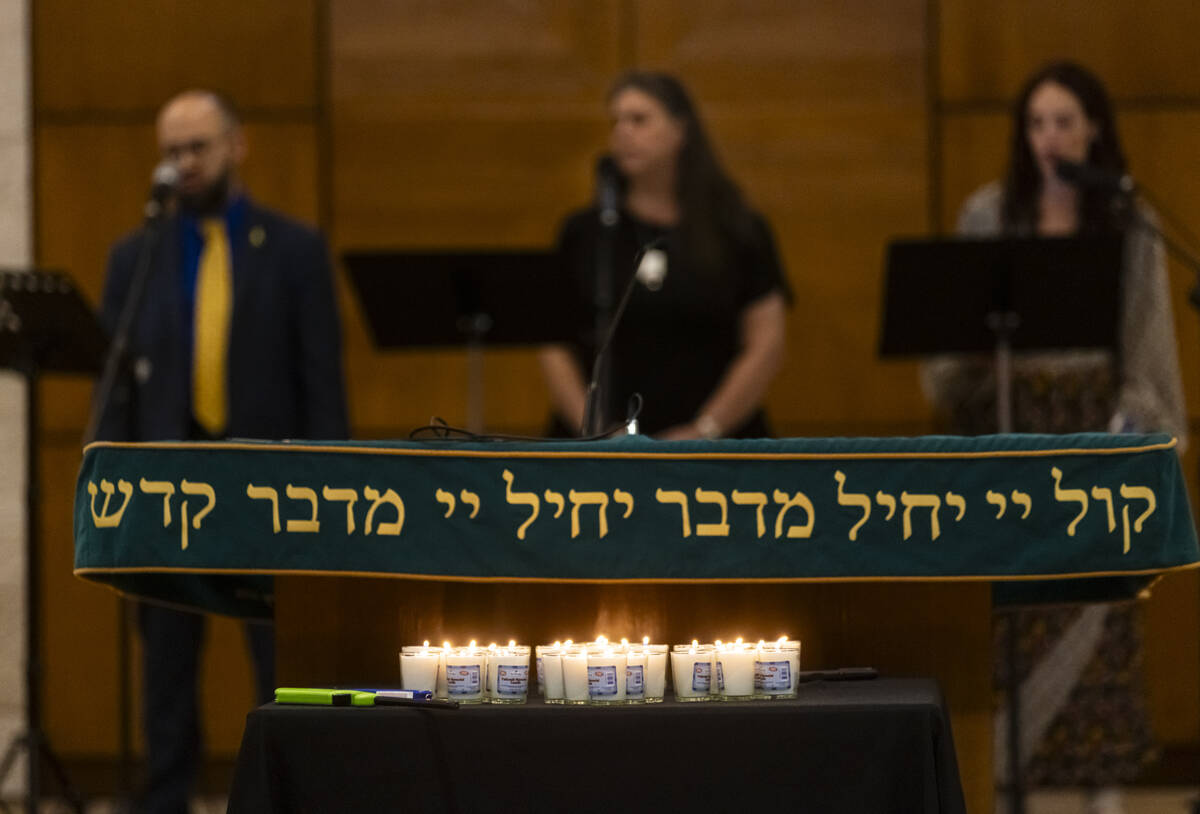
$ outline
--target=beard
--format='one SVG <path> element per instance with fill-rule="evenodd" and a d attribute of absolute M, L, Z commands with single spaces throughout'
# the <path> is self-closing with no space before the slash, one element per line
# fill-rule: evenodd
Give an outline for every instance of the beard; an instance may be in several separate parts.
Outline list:
<path fill-rule="evenodd" d="M 183 213 L 195 217 L 204 217 L 216 215 L 222 213 L 228 201 L 230 190 L 232 185 L 230 168 L 226 167 L 218 177 L 206 188 L 191 194 L 180 192 L 178 199 L 179 206 Z"/>

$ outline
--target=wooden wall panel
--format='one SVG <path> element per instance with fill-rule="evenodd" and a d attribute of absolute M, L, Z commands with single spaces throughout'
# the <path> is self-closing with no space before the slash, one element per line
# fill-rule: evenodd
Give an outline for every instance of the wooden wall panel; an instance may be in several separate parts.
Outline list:
<path fill-rule="evenodd" d="M 203 4 L 181 0 L 128 0 L 117 9 L 105 3 L 85 3 L 74 0 L 40 0 L 32 4 L 34 41 L 34 93 L 39 113 L 49 111 L 78 119 L 85 114 L 102 117 L 154 111 L 170 95 L 187 87 L 212 87 L 226 91 L 246 110 L 285 110 L 297 107 L 303 116 L 313 113 L 316 74 L 316 0 L 244 3 L 237 0 L 207 0 Z"/>
<path fill-rule="evenodd" d="M 1157 99 L 1200 96 L 1200 74 L 1196 70 L 1195 32 L 1200 29 L 1200 5 L 1184 0 L 1063 0 L 1052 5 L 1036 0 L 939 0 L 940 35 L 938 41 L 942 99 L 951 102 L 1008 100 L 1015 93 L 1026 76 L 1043 63 L 1064 57 L 1079 60 L 1104 76 L 1115 96 Z"/>
<path fill-rule="evenodd" d="M 689 84 L 730 172 L 773 224 L 796 299 L 789 318 L 789 353 L 786 367 L 772 387 L 768 402 L 776 429 L 786 434 L 819 434 L 824 427 L 862 435 L 920 431 L 928 416 L 913 364 L 876 359 L 885 244 L 891 236 L 921 234 L 928 228 L 927 105 L 924 61 L 925 3 L 909 0 L 892 4 L 867 0 L 824 6 L 767 0 L 746 3 L 718 0 L 687 4 L 660 0 L 637 4 L 637 63 L 676 72 Z"/>

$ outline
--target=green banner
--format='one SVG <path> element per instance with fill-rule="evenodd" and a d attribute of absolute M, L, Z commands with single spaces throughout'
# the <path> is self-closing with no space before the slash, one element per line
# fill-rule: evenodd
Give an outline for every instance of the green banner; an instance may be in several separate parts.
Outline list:
<path fill-rule="evenodd" d="M 258 613 L 272 573 L 322 573 L 490 580 L 672 581 L 965 579 L 1058 581 L 1067 597 L 1130 591 L 1162 571 L 1196 565 L 1200 557 L 1174 441 L 1165 435 L 1082 435 L 770 440 L 672 443 L 630 438 L 600 443 L 226 443 L 94 444 L 87 449 L 77 484 L 75 513 L 76 573 L 131 593 L 245 616 Z"/>

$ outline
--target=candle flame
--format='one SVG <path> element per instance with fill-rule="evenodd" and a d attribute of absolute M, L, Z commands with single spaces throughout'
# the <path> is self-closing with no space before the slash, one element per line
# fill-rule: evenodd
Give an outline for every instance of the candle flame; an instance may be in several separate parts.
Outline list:
<path fill-rule="evenodd" d="M 563 645 L 568 647 L 573 645 L 573 640 L 571 639 L 566 639 Z"/>
<path fill-rule="evenodd" d="M 497 649 L 497 645 L 494 641 L 488 645 L 488 648 L 487 648 L 489 652 L 493 652 Z"/>
<path fill-rule="evenodd" d="M 473 639 L 472 638 L 469 642 L 469 648 L 474 649 L 477 647 L 477 640 Z"/>
<path fill-rule="evenodd" d="M 448 639 L 443 642 L 443 649 L 447 650 L 451 649 L 451 643 Z"/>
<path fill-rule="evenodd" d="M 626 648 L 628 648 L 629 642 L 627 638 L 626 637 L 622 637 L 620 641 L 622 646 Z"/>
<path fill-rule="evenodd" d="M 642 639 L 643 647 L 648 646 L 650 639 L 649 641 L 649 636 L 643 636 Z"/>
<path fill-rule="evenodd" d="M 516 640 L 514 639 L 510 639 L 508 645 L 509 648 L 514 648 L 516 645 Z"/>
<path fill-rule="evenodd" d="M 735 640 L 734 644 L 738 647 L 740 648 L 743 644 L 743 638 L 740 636 L 735 639 Z"/>
<path fill-rule="evenodd" d="M 552 646 L 557 649 L 557 648 L 561 648 L 562 644 L 560 641 L 556 640 L 553 644 Z"/>

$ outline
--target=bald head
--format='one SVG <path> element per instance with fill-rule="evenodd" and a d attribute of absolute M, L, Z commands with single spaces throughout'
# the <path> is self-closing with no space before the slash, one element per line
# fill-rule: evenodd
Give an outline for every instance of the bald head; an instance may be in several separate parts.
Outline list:
<path fill-rule="evenodd" d="M 162 158 L 174 164 L 180 173 L 179 201 L 183 208 L 196 214 L 209 214 L 220 210 L 237 184 L 237 172 L 245 155 L 245 144 L 236 115 L 231 106 L 216 93 L 205 90 L 189 90 L 174 97 L 163 106 L 157 119 L 157 137 Z"/>

